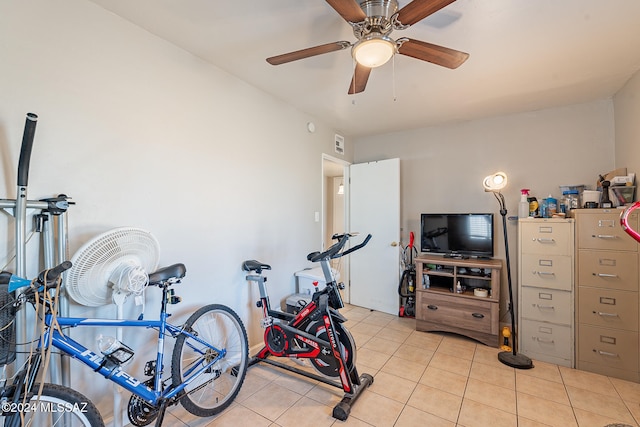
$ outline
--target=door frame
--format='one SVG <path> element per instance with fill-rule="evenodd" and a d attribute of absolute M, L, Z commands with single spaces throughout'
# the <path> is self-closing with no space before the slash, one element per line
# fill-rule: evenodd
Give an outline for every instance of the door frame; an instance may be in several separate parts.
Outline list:
<path fill-rule="evenodd" d="M 327 193 L 328 189 L 326 185 L 326 162 L 335 163 L 342 166 L 343 171 L 344 193 L 344 223 L 346 228 L 349 223 L 350 206 L 349 201 L 349 167 L 351 163 L 345 160 L 341 159 L 322 153 L 321 160 L 321 210 L 320 219 L 321 239 L 320 239 L 322 250 L 324 250 L 330 246 L 331 242 L 326 242 L 327 206 Z M 348 256 L 342 259 L 342 275 L 340 281 L 344 282 L 346 288 L 343 294 L 346 303 L 350 302 L 350 294 L 349 281 L 350 273 Z"/>

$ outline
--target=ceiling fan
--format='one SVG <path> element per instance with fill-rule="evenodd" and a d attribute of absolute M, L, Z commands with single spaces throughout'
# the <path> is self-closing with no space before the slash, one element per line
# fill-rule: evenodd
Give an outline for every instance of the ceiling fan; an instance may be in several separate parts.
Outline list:
<path fill-rule="evenodd" d="M 452 69 L 459 67 L 469 57 L 467 53 L 405 37 L 395 40 L 390 37 L 391 31 L 405 29 L 454 2 L 456 0 L 414 0 L 399 10 L 398 0 L 326 0 L 335 11 L 352 26 L 357 41 L 353 44 L 348 41 L 341 41 L 320 45 L 267 58 L 267 62 L 273 65 L 278 65 L 351 47 L 353 57 L 356 63 L 353 77 L 347 94 L 364 92 L 372 68 L 383 65 L 396 53 L 408 56 Z"/>

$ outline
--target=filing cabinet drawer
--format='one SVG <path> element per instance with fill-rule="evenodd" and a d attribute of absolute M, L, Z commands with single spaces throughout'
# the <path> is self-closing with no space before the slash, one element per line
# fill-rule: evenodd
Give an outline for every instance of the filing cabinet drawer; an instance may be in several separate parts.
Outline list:
<path fill-rule="evenodd" d="M 572 242 L 570 240 L 571 235 L 570 231 L 571 223 L 565 222 L 538 221 L 534 222 L 519 222 L 521 228 L 520 234 L 524 236 L 521 243 L 521 249 L 522 253 L 533 253 L 549 255 L 571 255 Z"/>
<path fill-rule="evenodd" d="M 591 325 L 605 327 L 628 330 L 629 331 L 638 331 L 638 293 L 634 292 L 593 288 L 580 288 L 579 293 L 579 315 L 580 323 L 586 323 Z"/>
<path fill-rule="evenodd" d="M 603 328 L 581 324 L 580 327 L 579 356 L 580 360 L 607 367 L 626 370 L 638 371 L 638 333 L 613 329 Z"/>
<path fill-rule="evenodd" d="M 571 256 L 528 254 L 522 254 L 521 266 L 522 270 L 521 275 L 522 281 L 521 286 L 535 286 L 558 289 L 571 290 L 573 282 L 572 278 L 573 274 L 573 264 Z"/>
<path fill-rule="evenodd" d="M 570 326 L 540 322 L 524 319 L 521 325 L 521 351 L 526 354 L 541 353 L 553 357 L 564 359 L 571 359 L 572 355 L 572 348 L 571 343 L 573 340 Z"/>
<path fill-rule="evenodd" d="M 621 211 L 615 210 L 610 211 L 606 210 L 591 212 L 588 210 L 580 210 L 577 214 L 579 217 L 577 234 L 579 249 L 601 249 L 631 251 L 637 251 L 638 244 L 635 240 L 625 233 L 620 225 L 620 215 Z M 635 230 L 637 229 L 638 217 L 637 212 L 630 215 L 629 222 Z"/>
<path fill-rule="evenodd" d="M 634 252 L 623 252 L 582 250 L 579 252 L 578 271 L 578 285 L 604 288 L 636 291 L 638 288 L 638 254 Z"/>
<path fill-rule="evenodd" d="M 522 304 L 522 316 L 529 319 L 570 325 L 573 316 L 572 303 L 573 295 L 569 292 L 565 291 L 530 287 L 521 287 L 522 294 L 521 298 Z"/>

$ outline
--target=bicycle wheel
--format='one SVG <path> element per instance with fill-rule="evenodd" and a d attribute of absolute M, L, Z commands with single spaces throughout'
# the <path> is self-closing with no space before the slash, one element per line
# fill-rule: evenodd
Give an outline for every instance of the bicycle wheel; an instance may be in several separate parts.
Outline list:
<path fill-rule="evenodd" d="M 20 419 L 20 414 L 15 411 L 11 403 L 4 403 L 2 407 L 4 418 L 4 426 L 14 425 L 19 426 L 42 427 L 64 426 L 69 427 L 104 427 L 104 423 L 98 409 L 87 397 L 72 389 L 59 385 L 45 383 L 38 401 L 37 393 L 39 389 L 39 384 L 34 384 L 34 395 L 26 407 L 21 402 L 18 407 L 23 409 L 24 419 L 24 425 Z"/>
<path fill-rule="evenodd" d="M 201 308 L 190 316 L 185 325 L 185 330 L 221 350 L 225 350 L 226 354 L 221 360 L 192 380 L 185 389 L 186 394 L 180 400 L 185 409 L 196 416 L 205 417 L 213 416 L 226 408 L 231 403 L 238 393 L 246 375 L 248 359 L 248 345 L 246 332 L 243 323 L 234 311 L 224 305 L 212 304 Z M 187 335 L 181 334 L 176 340 L 172 358 L 172 382 L 175 387 L 181 385 L 192 372 L 205 365 L 215 358 L 218 354 Z"/>

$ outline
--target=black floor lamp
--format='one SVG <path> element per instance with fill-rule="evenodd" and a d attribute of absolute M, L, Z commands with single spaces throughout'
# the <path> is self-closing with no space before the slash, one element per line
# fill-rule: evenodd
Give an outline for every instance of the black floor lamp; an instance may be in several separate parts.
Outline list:
<path fill-rule="evenodd" d="M 486 177 L 483 182 L 483 186 L 486 192 L 492 192 L 498 201 L 500 208 L 500 214 L 502 217 L 502 222 L 504 234 L 504 242 L 506 262 L 509 297 L 509 309 L 511 317 L 512 343 L 512 352 L 505 351 L 498 353 L 498 357 L 499 361 L 506 365 L 519 369 L 528 369 L 533 368 L 533 364 L 530 358 L 521 354 L 517 354 L 517 338 L 515 314 L 513 299 L 513 295 L 511 273 L 506 220 L 507 211 L 504 197 L 500 191 L 507 186 L 507 175 L 503 172 L 497 172 Z"/>

